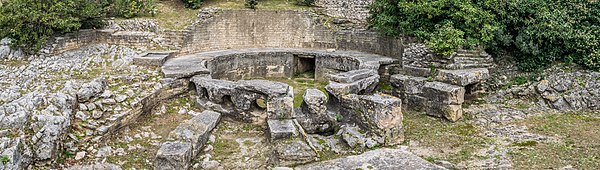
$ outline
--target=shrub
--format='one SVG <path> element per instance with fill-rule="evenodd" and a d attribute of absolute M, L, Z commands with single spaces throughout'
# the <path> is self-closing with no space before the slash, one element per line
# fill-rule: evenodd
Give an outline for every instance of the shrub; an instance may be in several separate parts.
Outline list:
<path fill-rule="evenodd" d="M 12 39 L 11 44 L 12 48 L 20 48 L 24 51 L 29 53 L 36 52 L 44 45 L 48 38 L 56 34 L 61 34 L 77 30 L 81 28 L 88 28 L 99 27 L 102 23 L 102 19 L 104 16 L 102 4 L 100 0 L 47 0 L 43 1 L 35 0 L 7 0 L 0 5 L 0 37 L 6 37 Z"/>
<path fill-rule="evenodd" d="M 396 36 L 405 35 L 414 36 L 426 41 L 429 47 L 436 52 L 443 55 L 450 54 L 459 48 L 464 48 L 468 49 L 481 47 L 493 39 L 493 34 L 497 28 L 497 24 L 494 20 L 494 15 L 489 11 L 484 10 L 475 4 L 470 0 L 422 0 L 418 1 L 404 0 L 376 0 L 370 8 L 372 16 L 369 20 L 372 27 L 387 35 Z"/>
<path fill-rule="evenodd" d="M 189 8 L 196 9 L 200 8 L 203 3 L 203 0 L 181 0 L 183 1 L 186 8 Z"/>
<path fill-rule="evenodd" d="M 258 5 L 258 0 L 245 0 L 245 6 L 248 8 L 252 9 L 256 9 L 256 5 Z"/>
<path fill-rule="evenodd" d="M 484 48 L 489 52 L 495 55 L 507 54 L 513 56 L 522 70 L 531 71 L 543 68 L 555 61 L 574 62 L 582 65 L 590 69 L 600 69 L 600 1 L 578 0 L 537 0 L 515 1 L 479 0 L 377 0 L 370 6 L 371 14 L 369 21 L 373 28 L 386 35 L 395 36 L 407 35 L 417 37 L 424 41 L 426 45 L 439 54 L 444 55 L 449 55 L 457 49 Z"/>
<path fill-rule="evenodd" d="M 154 0 L 113 0 L 115 1 L 110 4 L 112 4 L 110 9 L 109 12 L 111 16 L 127 18 L 133 18 L 133 17 L 153 15 L 155 14 L 156 6 L 154 2 Z"/>
<path fill-rule="evenodd" d="M 298 5 L 305 6 L 313 6 L 315 1 L 316 0 L 296 0 L 296 4 Z"/>

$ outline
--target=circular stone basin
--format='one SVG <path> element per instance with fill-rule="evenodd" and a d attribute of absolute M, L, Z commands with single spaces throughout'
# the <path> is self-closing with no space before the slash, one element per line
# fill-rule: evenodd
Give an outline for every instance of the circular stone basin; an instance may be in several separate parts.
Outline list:
<path fill-rule="evenodd" d="M 291 78 L 295 75 L 302 74 L 317 81 L 328 82 L 332 77 L 334 81 L 340 81 L 333 76 L 341 73 L 342 77 L 348 71 L 363 69 L 378 70 L 383 65 L 391 64 L 396 60 L 386 57 L 373 54 L 351 51 L 341 51 L 306 49 L 272 48 L 266 49 L 248 49 L 213 51 L 177 57 L 167 61 L 161 69 L 167 78 L 184 78 L 196 76 L 190 80 L 195 86 L 200 98 L 198 102 L 207 109 L 228 113 L 247 119 L 257 115 L 244 115 L 252 110 L 259 109 L 266 110 L 268 117 L 289 118 L 294 117 L 292 108 L 299 106 L 302 99 L 301 95 L 305 89 L 296 92 L 298 96 L 294 97 L 294 88 L 282 83 L 260 80 L 247 80 L 259 78 L 263 79 L 286 78 Z M 286 93 L 271 93 L 274 89 L 286 91 Z M 278 87 L 284 85 L 286 87 Z"/>
<path fill-rule="evenodd" d="M 379 69 L 381 65 L 386 65 L 394 63 L 395 59 L 373 54 L 351 51 L 330 51 L 310 49 L 300 49 L 278 48 L 276 49 L 252 49 L 230 50 L 216 51 L 193 54 L 174 58 L 166 62 L 162 68 L 163 72 L 167 78 L 178 78 L 191 77 L 195 75 L 208 74 L 214 79 L 237 80 L 253 78 L 272 78 L 291 77 L 294 75 L 306 72 L 313 71 L 315 79 L 326 81 L 329 75 L 353 70 L 364 69 Z"/>

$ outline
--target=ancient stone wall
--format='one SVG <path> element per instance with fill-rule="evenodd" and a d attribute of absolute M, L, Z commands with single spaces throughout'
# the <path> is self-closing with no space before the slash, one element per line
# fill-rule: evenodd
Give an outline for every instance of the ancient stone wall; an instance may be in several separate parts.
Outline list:
<path fill-rule="evenodd" d="M 160 29 L 152 22 L 145 20 L 128 20 L 116 22 L 111 22 L 107 28 L 102 30 L 84 30 L 59 37 L 55 37 L 44 49 L 44 53 L 56 54 L 97 43 L 143 48 L 179 49 L 181 54 L 190 54 L 217 50 L 255 48 L 295 48 L 334 49 L 358 51 L 377 54 L 400 59 L 403 53 L 403 40 L 384 36 L 372 31 L 363 29 L 335 29 L 327 27 L 321 23 L 323 17 L 307 11 L 277 10 L 237 10 L 203 9 L 196 22 L 185 30 L 177 31 Z"/>
<path fill-rule="evenodd" d="M 331 47 L 334 43 L 332 34 L 319 34 L 318 31 L 324 31 L 326 28 L 315 23 L 305 12 L 289 11 L 241 10 L 223 10 L 204 23 L 198 24 L 192 29 L 189 41 L 182 51 L 184 53 L 190 53 L 228 49 L 254 48 L 277 47 L 300 48 L 309 48 L 313 46 L 312 43 L 318 41 Z"/>
<path fill-rule="evenodd" d="M 324 8 L 327 14 L 331 16 L 340 17 L 361 21 L 365 21 L 369 16 L 369 12 L 368 7 L 374 0 L 316 0 L 314 5 Z"/>
<path fill-rule="evenodd" d="M 211 17 L 203 16 L 197 20 L 202 21 L 197 23 L 189 29 L 190 35 L 184 40 L 184 44 L 181 53 L 186 54 L 217 50 L 232 49 L 255 48 L 304 48 L 327 49 L 333 48 L 343 50 L 349 50 L 366 52 L 378 54 L 396 58 L 401 58 L 403 49 L 401 40 L 380 35 L 373 31 L 353 29 L 347 30 L 337 30 L 331 29 L 323 25 L 319 20 L 319 16 L 310 12 L 302 11 L 240 10 L 223 10 L 216 12 Z"/>

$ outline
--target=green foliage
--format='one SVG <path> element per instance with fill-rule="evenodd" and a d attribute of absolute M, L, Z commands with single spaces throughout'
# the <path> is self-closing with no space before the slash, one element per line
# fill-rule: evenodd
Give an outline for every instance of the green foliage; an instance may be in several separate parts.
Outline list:
<path fill-rule="evenodd" d="M 377 0 L 371 7 L 371 17 L 369 21 L 372 27 L 384 34 L 394 36 L 408 35 L 420 38 L 434 51 L 442 55 L 449 55 L 457 49 L 484 48 L 489 52 L 495 55 L 508 54 L 514 56 L 520 68 L 527 71 L 533 71 L 545 67 L 555 61 L 574 62 L 582 65 L 590 69 L 600 70 L 600 2 L 585 0 L 532 0 L 504 1 L 500 3 L 496 0 Z"/>
<path fill-rule="evenodd" d="M 5 166 L 9 161 L 10 163 L 10 159 L 9 156 L 5 155 L 3 155 L 0 159 L 3 165 L 4 164 Z"/>
<path fill-rule="evenodd" d="M 80 29 L 97 28 L 101 27 L 106 16 L 121 17 L 129 18 L 138 16 L 153 15 L 155 12 L 155 7 L 154 0 L 46 0 L 42 1 L 36 0 L 5 0 L 0 6 L 0 38 L 10 38 L 12 47 L 21 49 L 28 53 L 34 53 L 40 50 L 50 37 L 76 31 Z"/>
<path fill-rule="evenodd" d="M 315 1 L 316 0 L 296 0 L 296 4 L 303 6 L 313 6 Z"/>
<path fill-rule="evenodd" d="M 429 47 L 436 52 L 442 55 L 448 55 L 454 52 L 456 49 L 463 48 L 467 49 L 480 47 L 491 41 L 498 24 L 494 20 L 494 16 L 490 11 L 486 11 L 474 4 L 472 0 L 420 0 L 416 1 L 412 0 L 378 0 L 370 7 L 372 16 L 369 19 L 371 26 L 377 30 L 387 35 L 396 36 L 405 35 L 414 36 L 424 40 Z"/>
<path fill-rule="evenodd" d="M 186 8 L 189 8 L 196 9 L 200 8 L 203 3 L 203 0 L 181 0 L 183 1 Z"/>
<path fill-rule="evenodd" d="M 102 18 L 105 16 L 103 12 L 102 1 L 98 0 L 47 0 L 43 1 L 35 0 L 8 0 L 0 5 L 0 37 L 6 37 L 12 39 L 11 44 L 12 48 L 20 48 L 27 52 L 37 52 L 45 43 L 50 37 L 56 34 L 61 34 L 77 30 L 83 28 L 93 28 L 101 25 Z"/>
<path fill-rule="evenodd" d="M 146 16 L 150 15 L 153 16 L 156 12 L 156 6 L 154 2 L 154 0 L 114 0 L 111 4 L 111 5 L 109 13 L 111 16 L 127 18 L 131 18 L 141 16 Z"/>
<path fill-rule="evenodd" d="M 337 122 L 341 122 L 343 120 L 343 116 L 342 115 L 338 113 L 337 115 L 336 113 L 336 117 L 335 117 Z"/>
<path fill-rule="evenodd" d="M 256 9 L 256 7 L 258 4 L 258 0 L 245 0 L 245 6 L 248 8 L 252 9 Z"/>
<path fill-rule="evenodd" d="M 489 45 L 489 51 L 495 54 L 506 53 L 511 53 L 518 62 L 519 66 L 524 70 L 531 71 L 545 67 L 555 61 L 575 62 L 591 69 L 600 69 L 600 23 L 600 2 L 590 2 L 586 0 L 530 0 L 528 1 L 510 1 L 501 5 L 486 5 L 487 8 L 497 14 L 496 18 L 501 24 L 501 29 L 496 34 L 494 42 Z"/>

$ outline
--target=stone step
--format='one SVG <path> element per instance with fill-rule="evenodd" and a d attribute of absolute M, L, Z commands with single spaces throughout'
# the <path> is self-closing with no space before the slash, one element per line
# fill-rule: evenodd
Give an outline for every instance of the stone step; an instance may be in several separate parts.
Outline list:
<path fill-rule="evenodd" d="M 490 57 L 483 58 L 477 57 L 455 57 L 452 59 L 454 63 L 488 63 L 494 62 L 492 61 L 494 60 Z"/>
<path fill-rule="evenodd" d="M 465 64 L 459 63 L 461 64 L 449 64 L 444 68 L 446 69 L 457 70 L 464 69 L 468 69 L 485 68 L 492 68 L 494 65 L 490 63 L 477 63 Z"/>
<path fill-rule="evenodd" d="M 199 153 L 204 146 L 208 139 L 211 131 L 214 129 L 220 120 L 222 114 L 209 110 L 207 110 L 187 121 L 182 123 L 172 131 L 170 132 L 168 141 L 162 144 L 156 155 L 155 164 L 154 162 L 155 169 L 189 169 L 191 159 Z"/>
<path fill-rule="evenodd" d="M 449 70 L 437 70 L 437 73 L 435 77 L 433 77 L 434 80 L 439 81 L 450 84 L 461 86 L 465 86 L 481 82 L 489 78 L 490 77 L 489 70 L 486 68 L 477 68 L 475 69 L 471 69 Z"/>

